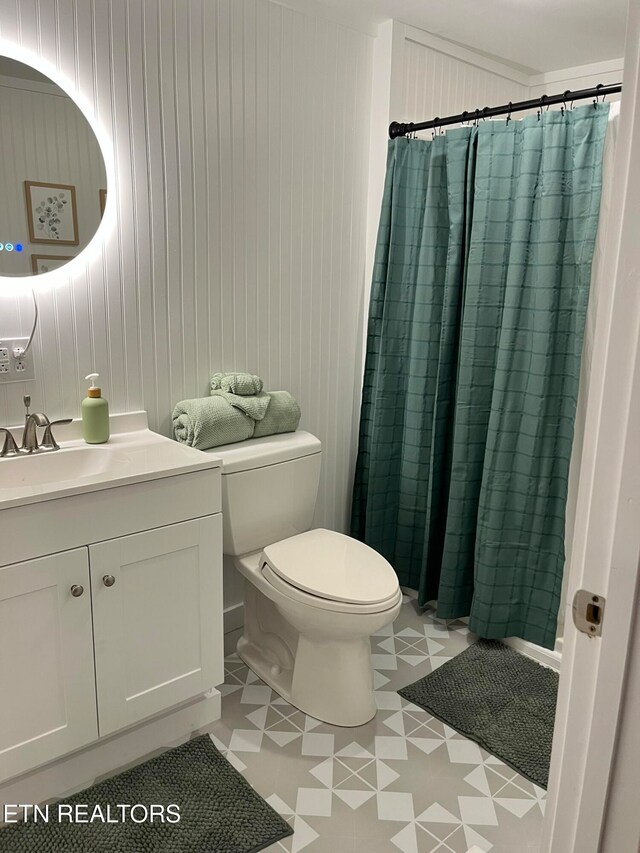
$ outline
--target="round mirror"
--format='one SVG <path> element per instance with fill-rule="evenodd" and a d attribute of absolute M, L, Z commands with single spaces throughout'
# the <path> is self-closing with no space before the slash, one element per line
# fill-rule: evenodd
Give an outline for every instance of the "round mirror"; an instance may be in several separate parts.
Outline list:
<path fill-rule="evenodd" d="M 75 102 L 53 81 L 30 66 L 6 56 L 0 56 L 0 254 L 0 276 L 33 276 L 53 271 L 73 260 L 91 240 L 99 226 L 106 206 L 107 182 L 105 165 L 100 146 L 91 126 Z"/>

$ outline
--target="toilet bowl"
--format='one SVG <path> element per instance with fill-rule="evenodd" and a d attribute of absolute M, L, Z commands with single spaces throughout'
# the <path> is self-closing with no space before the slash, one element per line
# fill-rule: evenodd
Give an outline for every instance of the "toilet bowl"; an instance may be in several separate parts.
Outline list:
<path fill-rule="evenodd" d="M 402 601 L 396 575 L 389 563 L 369 546 L 335 531 L 311 528 L 318 485 L 322 445 L 312 434 L 301 432 L 258 439 L 218 448 L 214 452 L 222 458 L 223 547 L 244 579 L 244 629 L 236 650 L 249 667 L 287 701 L 314 718 L 339 726 L 359 726 L 369 721 L 376 713 L 369 637 L 396 618 Z"/>

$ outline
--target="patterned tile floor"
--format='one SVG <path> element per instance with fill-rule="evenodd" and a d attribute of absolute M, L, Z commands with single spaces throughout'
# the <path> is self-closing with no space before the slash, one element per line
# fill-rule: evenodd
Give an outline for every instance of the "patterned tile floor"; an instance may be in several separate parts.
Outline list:
<path fill-rule="evenodd" d="M 294 826 L 294 836 L 267 849 L 271 853 L 306 851 L 310 853 L 467 853 L 532 853 L 538 849 L 546 793 L 461 735 L 395 693 L 397 689 L 425 675 L 466 648 L 474 639 L 462 622 L 440 622 L 427 611 L 424 615 L 408 597 L 396 622 L 371 638 L 378 715 L 365 726 L 349 729 L 326 725 L 293 708 L 262 682 L 234 655 L 228 657 L 222 704 L 222 718 L 210 730 L 214 743 L 267 801 Z"/>

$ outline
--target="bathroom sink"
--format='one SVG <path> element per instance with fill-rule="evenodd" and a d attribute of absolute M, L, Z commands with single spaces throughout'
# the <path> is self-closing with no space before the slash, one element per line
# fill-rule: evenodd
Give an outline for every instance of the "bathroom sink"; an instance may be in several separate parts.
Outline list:
<path fill-rule="evenodd" d="M 149 430 L 145 412 L 111 415 L 111 437 L 107 443 L 99 445 L 88 445 L 81 439 L 81 421 L 74 420 L 70 424 L 58 426 L 55 436 L 60 446 L 59 450 L 46 450 L 0 459 L 0 512 L 31 504 L 174 476 L 220 466 L 221 462 L 213 455 L 200 452 Z M 14 428 L 14 437 L 20 440 L 20 428 Z"/>
<path fill-rule="evenodd" d="M 83 447 L 63 447 L 57 451 L 47 451 L 3 459 L 0 471 L 0 482 L 3 488 L 15 488 L 48 484 L 58 482 L 75 481 L 79 479 L 106 473 L 110 471 L 115 473 L 130 461 L 125 453 L 112 449 L 107 446 Z"/>

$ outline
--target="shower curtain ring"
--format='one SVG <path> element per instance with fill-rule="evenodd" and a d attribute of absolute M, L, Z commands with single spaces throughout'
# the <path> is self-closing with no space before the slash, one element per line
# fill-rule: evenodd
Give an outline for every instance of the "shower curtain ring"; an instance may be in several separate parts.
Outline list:
<path fill-rule="evenodd" d="M 511 121 L 512 107 L 512 103 L 510 100 L 508 103 L 508 108 L 509 106 L 506 122 L 507 126 L 510 121 Z"/>

